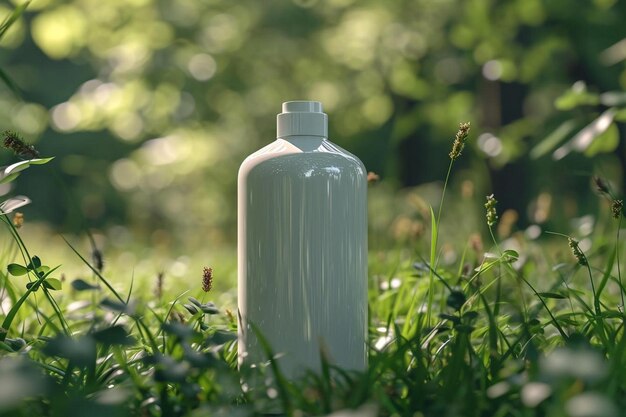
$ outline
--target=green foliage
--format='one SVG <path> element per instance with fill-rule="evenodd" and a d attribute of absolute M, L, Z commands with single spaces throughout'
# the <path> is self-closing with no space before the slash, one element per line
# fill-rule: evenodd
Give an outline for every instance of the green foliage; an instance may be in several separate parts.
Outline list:
<path fill-rule="evenodd" d="M 601 94 L 589 92 L 584 82 L 578 81 L 555 101 L 556 108 L 563 111 L 569 111 L 572 118 L 563 122 L 558 128 L 535 147 L 531 153 L 532 157 L 537 158 L 552 150 L 567 137 L 572 137 L 553 152 L 553 158 L 558 160 L 563 158 L 573 151 L 582 152 L 589 158 L 601 153 L 610 153 L 616 150 L 620 142 L 620 138 L 618 125 L 626 108 L 626 95 L 620 91 L 611 91 Z M 592 121 L 572 136 L 581 113 L 587 118 L 591 115 L 595 117 Z M 606 109 L 596 117 L 596 109 L 601 106 Z M 578 112 L 572 114 L 573 109 Z"/>
<path fill-rule="evenodd" d="M 7 268 L 9 273 L 14 276 L 26 275 L 28 273 L 28 269 L 26 267 L 16 264 L 9 264 Z"/>
<path fill-rule="evenodd" d="M 299 98 L 320 99 L 330 115 L 332 139 L 360 157 L 367 168 L 402 186 L 441 179 L 445 167 L 424 155 L 447 146 L 450 128 L 460 120 L 475 120 L 474 129 L 491 134 L 467 146 L 468 163 L 483 165 L 485 173 L 476 181 L 476 189 L 486 188 L 498 171 L 512 162 L 529 170 L 526 150 L 553 138 L 534 158 L 554 151 L 609 107 L 623 108 L 626 71 L 620 50 L 621 28 L 626 12 L 619 1 L 588 1 L 571 8 L 571 1 L 401 0 L 392 2 L 328 0 L 261 2 L 254 0 L 201 2 L 190 0 L 167 2 L 157 0 L 123 1 L 68 0 L 35 2 L 27 7 L 4 36 L 7 59 L 2 68 L 24 92 L 24 102 L 6 94 L 0 101 L 0 123 L 23 132 L 33 141 L 44 139 L 46 150 L 58 156 L 58 168 L 78 204 L 69 204 L 64 194 L 42 192 L 59 186 L 55 178 L 40 172 L 24 184 L 26 194 L 41 193 L 45 219 L 77 232 L 83 225 L 74 219 L 86 217 L 92 227 L 123 225 L 136 234 L 158 227 L 173 251 L 183 242 L 191 247 L 201 246 L 205 234 L 193 233 L 201 227 L 221 242 L 233 243 L 235 176 L 231 175 L 246 155 L 275 138 L 275 117 L 280 101 Z M 588 152 L 603 158 L 616 144 L 613 126 L 607 136 Z M 534 195 L 546 190 L 531 180 L 518 185 L 521 194 Z M 561 123 L 575 120 L 577 125 L 555 139 L 551 134 Z M 532 162 L 540 171 L 550 170 L 548 160 Z M 585 200 L 588 194 L 575 189 L 571 198 Z M 581 170 L 574 155 L 563 163 Z M 615 126 L 620 127 L 623 113 L 615 113 Z M 503 190 L 494 190 L 508 207 Z M 521 214 L 526 207 L 514 207 Z"/>

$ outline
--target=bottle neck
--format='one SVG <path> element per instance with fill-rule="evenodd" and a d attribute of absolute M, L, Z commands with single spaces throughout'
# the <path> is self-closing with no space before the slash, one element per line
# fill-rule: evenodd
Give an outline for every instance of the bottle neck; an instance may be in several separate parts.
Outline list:
<path fill-rule="evenodd" d="M 292 101 L 283 103 L 282 108 L 283 112 L 277 115 L 277 137 L 282 138 L 289 136 L 304 136 L 308 135 L 326 137 L 328 136 L 328 123 L 327 116 L 322 110 L 322 106 L 320 102 L 310 101 Z"/>

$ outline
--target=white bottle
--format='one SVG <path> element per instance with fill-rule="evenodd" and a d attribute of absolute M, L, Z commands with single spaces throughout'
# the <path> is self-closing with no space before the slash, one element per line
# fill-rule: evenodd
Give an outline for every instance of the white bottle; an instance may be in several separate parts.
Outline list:
<path fill-rule="evenodd" d="M 255 333 L 254 326 L 270 344 L 282 373 L 289 378 L 296 378 L 309 369 L 320 370 L 320 348 L 324 351 L 331 363 L 347 370 L 363 370 L 367 363 L 367 183 L 365 167 L 357 157 L 330 142 L 327 138 L 327 115 L 323 113 L 321 103 L 312 101 L 291 101 L 282 104 L 282 113 L 277 116 L 277 140 L 249 156 L 241 165 L 238 178 L 238 261 L 239 365 L 264 362 L 269 360 Z"/>

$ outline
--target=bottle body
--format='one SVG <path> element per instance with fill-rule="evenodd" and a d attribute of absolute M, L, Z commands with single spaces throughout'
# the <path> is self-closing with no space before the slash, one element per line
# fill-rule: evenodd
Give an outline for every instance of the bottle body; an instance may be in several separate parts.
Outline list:
<path fill-rule="evenodd" d="M 364 370 L 367 359 L 367 204 L 366 200 L 367 184 L 365 168 L 357 158 L 322 137 L 317 136 L 290 136 L 281 138 L 247 158 L 240 168 L 238 182 L 238 256 L 239 352 L 240 363 L 257 363 L 267 361 L 267 356 L 257 336 L 257 331 L 265 338 L 278 358 L 278 364 L 287 377 L 298 377 L 308 369 L 319 370 L 321 349 L 330 362 L 348 370 Z"/>

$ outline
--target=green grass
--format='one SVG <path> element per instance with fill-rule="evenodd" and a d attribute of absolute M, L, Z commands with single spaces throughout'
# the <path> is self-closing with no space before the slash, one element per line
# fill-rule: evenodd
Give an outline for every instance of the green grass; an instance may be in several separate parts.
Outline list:
<path fill-rule="evenodd" d="M 320 416 L 351 409 L 335 416 L 619 416 L 626 407 L 626 344 L 619 243 L 622 211 L 598 213 L 599 225 L 590 237 L 591 249 L 585 253 L 577 241 L 550 233 L 537 240 L 518 235 L 512 250 L 511 239 L 501 243 L 495 236 L 497 211 L 491 211 L 484 222 L 487 240 L 483 249 L 466 244 L 468 236 L 440 235 L 444 199 L 431 213 L 431 238 L 422 246 L 370 253 L 369 324 L 370 363 L 366 372 L 347 372 L 336 367 L 321 354 L 321 372 L 310 372 L 299 381 L 287 381 L 282 375 L 267 345 L 268 362 L 256 370 L 238 371 L 236 365 L 236 315 L 210 302 L 216 293 L 201 294 L 199 273 L 197 288 L 171 288 L 155 297 L 151 292 L 135 290 L 131 279 L 121 292 L 91 257 L 67 241 L 77 263 L 87 264 L 91 277 L 62 282 L 63 267 L 48 267 L 46 253 L 33 254 L 10 215 L 1 215 L 0 292 L 2 329 L 0 336 L 0 416 L 249 416 L 280 409 L 290 416 Z M 451 260 L 444 256 L 443 244 L 455 245 L 459 256 Z M 269 385 L 241 383 L 266 380 L 265 375 L 273 376 Z"/>

